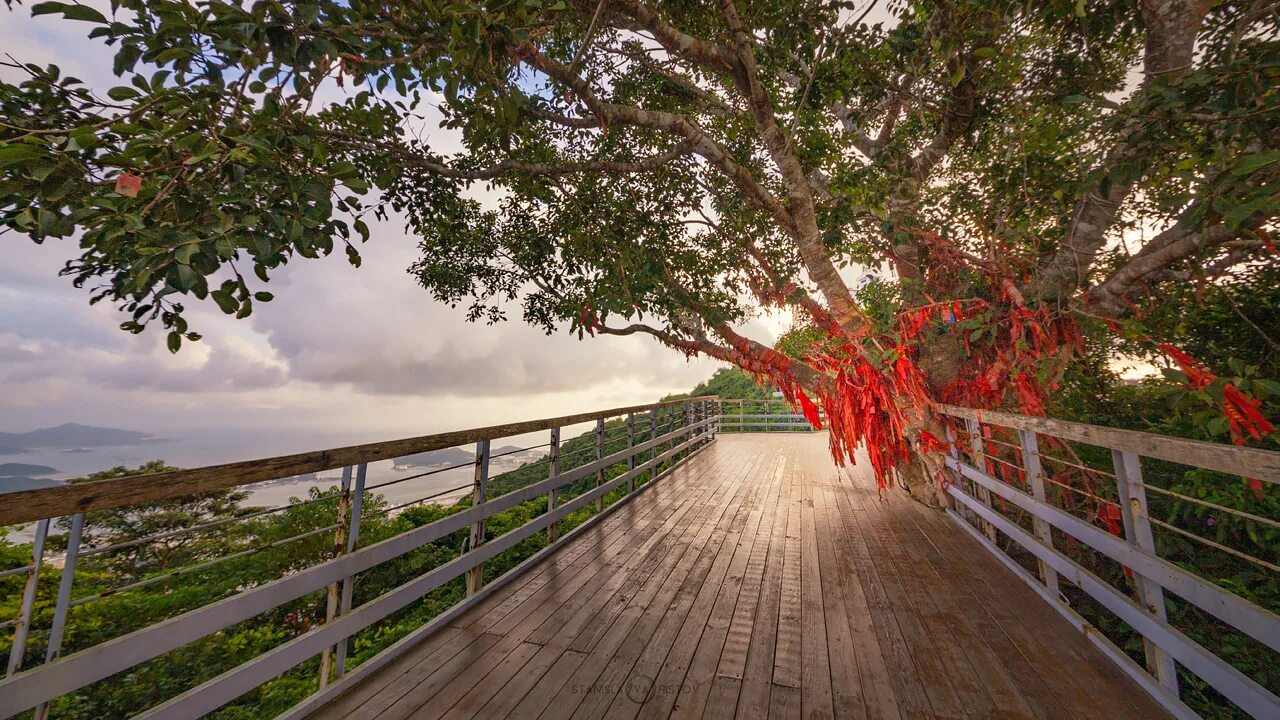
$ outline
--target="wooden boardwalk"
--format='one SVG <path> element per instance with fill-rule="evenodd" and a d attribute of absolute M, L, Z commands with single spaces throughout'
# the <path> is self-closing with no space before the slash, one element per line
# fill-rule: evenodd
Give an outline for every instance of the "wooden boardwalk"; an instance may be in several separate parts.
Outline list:
<path fill-rule="evenodd" d="M 865 465 L 837 472 L 821 434 L 722 435 L 704 452 L 540 564 L 317 712 L 321 719 L 737 717 L 842 718 L 1165 718 L 1165 712 L 1069 624 L 952 521 L 893 492 L 880 501 Z"/>

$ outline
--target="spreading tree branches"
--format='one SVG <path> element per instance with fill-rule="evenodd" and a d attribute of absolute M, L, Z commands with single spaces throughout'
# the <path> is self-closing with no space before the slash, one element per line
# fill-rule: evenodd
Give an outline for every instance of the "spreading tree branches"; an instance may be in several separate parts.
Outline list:
<path fill-rule="evenodd" d="M 1277 260 L 1271 236 L 1280 207 L 1280 11 L 1268 1 L 1166 0 L 1026 3 L 955 0 L 933 3 L 603 0 L 475 2 L 264 2 L 115 0 L 110 18 L 87 6 L 44 1 L 29 10 L 85 23 L 91 37 L 112 47 L 121 85 L 102 92 L 51 68 L 9 59 L 6 70 L 23 78 L 0 86 L 0 225 L 35 239 L 77 237 L 83 252 L 64 272 L 128 314 L 127 332 L 162 324 L 172 349 L 199 336 L 186 325 L 182 301 L 208 298 L 239 318 L 272 296 L 260 288 L 283 262 L 344 249 L 354 265 L 369 234 L 366 216 L 403 218 L 424 251 L 412 271 L 439 301 L 468 304 L 472 318 L 496 321 L 517 304 L 530 324 L 594 335 L 646 334 L 680 351 L 725 359 L 770 380 L 805 410 L 824 404 L 840 459 L 867 440 L 882 481 L 935 448 L 940 430 L 929 408 L 944 400 L 1043 412 L 1045 397 L 1092 332 L 1148 340 L 1142 319 L 1168 283 L 1202 282 Z M 818 333 L 808 352 L 785 355 L 742 335 L 739 327 L 762 307 L 784 308 Z M 1271 430 L 1227 392 L 1223 404 L 1260 430 Z M 927 490 L 937 471 L 925 462 L 910 485 Z M 428 126 L 438 112 L 447 135 Z"/>

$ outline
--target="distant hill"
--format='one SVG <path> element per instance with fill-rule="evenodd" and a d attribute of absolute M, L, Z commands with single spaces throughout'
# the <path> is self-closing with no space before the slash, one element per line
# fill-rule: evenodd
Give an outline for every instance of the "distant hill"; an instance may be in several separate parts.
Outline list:
<path fill-rule="evenodd" d="M 57 486 L 63 484 L 61 481 L 48 478 L 36 478 L 15 476 L 13 477 L 0 477 L 0 494 L 11 492 Z"/>
<path fill-rule="evenodd" d="M 396 466 L 411 467 L 436 467 L 454 465 L 461 465 L 474 462 L 475 458 L 475 452 L 458 448 L 446 448 L 438 450 L 424 452 L 396 458 L 394 462 Z M 499 447 L 491 447 L 490 453 L 494 456 L 519 451 L 520 447 L 508 445 Z"/>
<path fill-rule="evenodd" d="M 0 463 L 0 478 L 6 478 L 22 476 L 42 476 L 55 474 L 59 471 L 52 467 L 41 465 L 21 463 Z"/>
<path fill-rule="evenodd" d="M 769 396 L 751 375 L 735 367 L 725 367 L 717 370 L 709 380 L 700 383 L 689 393 L 672 394 L 662 398 L 663 402 L 701 396 L 716 395 L 723 399 L 764 399 Z"/>
<path fill-rule="evenodd" d="M 144 433 L 133 431 L 84 425 L 73 423 L 68 423 L 54 427 L 39 429 L 23 433 L 0 433 L 0 454 L 16 454 L 38 449 L 74 449 L 78 448 L 129 445 L 134 445 L 154 438 Z"/>
<path fill-rule="evenodd" d="M 474 453 L 460 448 L 447 448 L 438 450 L 429 451 L 395 458 L 395 466 L 422 467 L 431 467 L 449 465 L 458 465 L 473 462 L 475 458 Z"/>

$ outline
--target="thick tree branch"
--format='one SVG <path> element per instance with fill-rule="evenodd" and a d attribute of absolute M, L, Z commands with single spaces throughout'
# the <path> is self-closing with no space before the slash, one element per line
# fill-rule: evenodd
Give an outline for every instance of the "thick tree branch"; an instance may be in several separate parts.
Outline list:
<path fill-rule="evenodd" d="M 730 345 L 722 345 L 714 342 L 703 335 L 691 338 L 641 323 L 634 323 L 620 328 L 604 326 L 597 327 L 596 331 L 604 335 L 627 336 L 641 333 L 650 335 L 671 347 L 693 354 L 700 353 L 741 367 L 752 364 L 753 359 L 731 345 L 746 347 L 750 353 L 777 353 L 773 349 L 740 335 L 724 324 L 714 326 L 714 331 Z M 790 369 L 802 387 L 814 391 L 824 388 L 831 382 L 827 376 L 803 363 L 793 361 Z"/>
<path fill-rule="evenodd" d="M 734 39 L 734 47 L 742 68 L 740 83 L 761 139 L 782 176 L 792 215 L 795 220 L 793 237 L 810 278 L 825 298 L 838 322 L 852 335 L 861 336 L 870 332 L 870 324 L 859 310 L 848 287 L 840 277 L 823 242 L 809 180 L 773 110 L 772 100 L 760 77 L 754 54 L 754 44 L 732 0 L 721 0 L 721 8 Z"/>
<path fill-rule="evenodd" d="M 1101 282 L 1086 291 L 1080 303 L 1087 313 L 1110 317 L 1118 317 L 1128 312 L 1134 305 L 1133 297 L 1149 283 L 1155 281 L 1174 264 L 1223 248 L 1253 229 L 1261 226 L 1265 219 L 1257 214 L 1238 229 L 1232 229 L 1221 223 L 1204 228 L 1178 223 L 1149 240 L 1138 252 Z M 1233 248 L 1229 257 L 1236 264 L 1262 249 L 1264 243 L 1256 242 L 1252 253 Z"/>
<path fill-rule="evenodd" d="M 1068 230 L 1057 252 L 1025 291 L 1027 297 L 1045 301 L 1061 300 L 1085 284 L 1099 253 L 1105 245 L 1107 231 L 1115 224 L 1120 208 L 1133 191 L 1137 178 L 1120 179 L 1114 176 L 1120 165 L 1134 159 L 1144 152 L 1130 145 L 1130 138 L 1143 120 L 1139 117 L 1129 120 L 1118 132 L 1119 141 L 1107 152 L 1096 180 L 1085 191 L 1075 207 Z M 1175 80 L 1190 71 L 1193 61 L 1195 41 L 1210 4 L 1207 0 L 1143 0 L 1142 10 L 1146 28 L 1144 56 L 1144 79 L 1129 105 L 1142 100 L 1154 85 Z"/>
<path fill-rule="evenodd" d="M 724 46 L 692 36 L 674 27 L 645 3 L 638 0 L 606 0 L 605 22 L 627 30 L 644 29 L 670 53 L 685 60 L 723 72 L 734 72 L 736 64 L 733 53 Z M 595 7 L 597 0 L 587 0 L 578 5 Z"/>
<path fill-rule="evenodd" d="M 400 160 L 405 167 L 419 168 L 440 176 L 465 180 L 485 180 L 515 174 L 547 177 L 577 174 L 587 172 L 599 172 L 619 174 L 651 172 L 692 153 L 695 143 L 687 139 L 681 141 L 670 149 L 637 161 L 618 161 L 602 160 L 537 163 L 507 159 L 489 167 L 467 170 L 452 167 L 431 159 L 413 148 L 399 143 L 376 140 L 337 131 L 324 131 L 327 136 L 341 143 L 392 154 Z"/>
<path fill-rule="evenodd" d="M 569 86 L 588 109 L 608 123 L 655 129 L 685 138 L 693 143 L 693 152 L 704 158 L 738 186 L 754 204 L 767 212 L 785 229 L 792 230 L 796 223 L 787 207 L 756 179 L 751 171 L 740 163 L 725 149 L 688 117 L 678 114 L 613 103 L 600 99 L 581 76 L 570 72 L 565 64 L 530 49 L 526 62 L 536 69 Z"/>

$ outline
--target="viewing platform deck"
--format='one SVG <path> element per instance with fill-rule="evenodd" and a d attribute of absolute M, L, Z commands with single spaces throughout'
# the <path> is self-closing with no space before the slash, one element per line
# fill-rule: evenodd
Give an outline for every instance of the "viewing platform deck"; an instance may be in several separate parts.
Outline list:
<path fill-rule="evenodd" d="M 311 714 L 316 719 L 694 717 L 885 718 L 1164 718 L 1168 713 L 1078 630 L 951 518 L 913 502 L 899 490 L 879 497 L 866 462 L 840 471 L 832 463 L 824 433 L 724 434 L 675 471 L 429 636 Z"/>

